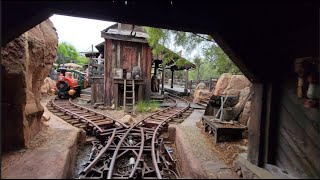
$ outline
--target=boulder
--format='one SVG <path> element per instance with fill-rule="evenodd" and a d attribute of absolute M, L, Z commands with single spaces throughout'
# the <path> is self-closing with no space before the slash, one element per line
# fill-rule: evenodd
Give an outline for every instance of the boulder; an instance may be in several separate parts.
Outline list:
<path fill-rule="evenodd" d="M 238 102 L 233 108 L 235 112 L 235 115 L 238 116 L 243 110 L 246 103 L 249 99 L 250 94 L 251 90 L 250 87 L 245 87 L 244 89 L 240 91 L 239 98 Z"/>
<path fill-rule="evenodd" d="M 45 20 L 45 21 L 36 26 L 18 37 L 1 48 L 1 69 L 2 67 L 1 78 L 3 85 L 2 97 L 1 102 L 3 105 L 1 110 L 7 114 L 3 117 L 1 134 L 2 138 L 2 147 L 4 151 L 21 147 L 27 146 L 31 140 L 41 129 L 41 118 L 44 110 L 40 103 L 41 87 L 45 78 L 47 77 L 52 67 L 57 54 L 58 40 L 58 36 L 55 28 L 50 20 Z"/>
<path fill-rule="evenodd" d="M 44 81 L 41 87 L 41 93 L 50 93 L 51 89 L 55 87 L 56 83 L 56 82 L 49 77 L 46 77 L 44 80 Z"/>
<path fill-rule="evenodd" d="M 239 119 L 240 124 L 247 126 L 247 122 L 250 116 L 251 102 L 252 101 L 247 101 L 245 105 L 242 113 Z"/>
<path fill-rule="evenodd" d="M 120 119 L 120 122 L 125 123 L 123 124 L 129 125 L 133 124 L 135 122 L 133 117 L 129 115 L 126 115 Z"/>
<path fill-rule="evenodd" d="M 228 85 L 227 86 L 222 93 L 223 94 L 227 94 L 231 92 L 229 91 L 241 90 L 245 88 L 246 87 L 250 87 L 251 85 L 250 81 L 243 75 L 232 75 Z"/>
<path fill-rule="evenodd" d="M 193 95 L 194 96 L 193 103 L 198 103 L 202 100 L 204 100 L 211 97 L 213 93 L 211 92 L 207 89 L 199 89 L 195 90 L 195 91 Z"/>
<path fill-rule="evenodd" d="M 206 89 L 206 85 L 204 83 L 200 83 L 196 86 L 195 90 L 204 89 Z"/>
<path fill-rule="evenodd" d="M 232 74 L 230 73 L 223 73 L 219 78 L 216 84 L 215 89 L 213 94 L 216 96 L 219 95 L 221 95 L 227 87 L 232 76 Z"/>

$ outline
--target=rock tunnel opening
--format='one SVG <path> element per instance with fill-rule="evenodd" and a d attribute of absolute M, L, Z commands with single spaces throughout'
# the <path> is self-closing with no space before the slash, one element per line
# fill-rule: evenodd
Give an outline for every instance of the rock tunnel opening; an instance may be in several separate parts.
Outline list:
<path fill-rule="evenodd" d="M 48 54 L 45 54 L 43 49 L 38 49 L 37 44 L 34 44 L 33 33 L 48 31 L 54 36 L 55 28 L 38 25 L 34 31 L 18 38 L 16 42 L 6 44 L 12 48 L 8 48 L 6 53 L 5 47 L 1 49 L 1 56 L 9 59 L 2 62 L 2 80 L 9 89 L 2 91 L 2 107 L 7 112 L 12 112 L 13 116 L 2 115 L 2 119 L 13 120 L 10 123 L 2 121 L 2 126 L 9 126 L 3 131 L 2 143 L 9 143 L 5 147 L 9 150 L 28 145 L 33 136 L 40 131 L 39 122 L 38 122 L 46 108 L 42 108 L 39 99 L 39 87 L 42 82 L 42 76 L 46 76 L 47 72 L 37 67 L 48 67 L 52 64 L 51 60 L 44 62 Z M 297 153 L 297 146 L 299 151 L 304 151 L 292 141 L 292 137 L 288 135 L 289 130 L 296 129 L 298 133 L 305 135 L 310 136 L 311 142 L 316 137 L 313 133 L 315 128 L 311 128 L 310 132 L 302 132 L 300 126 L 304 126 L 297 121 L 287 110 L 289 106 L 294 108 L 298 112 L 302 114 L 310 110 L 299 109 L 301 103 L 296 103 L 291 97 L 293 93 L 289 91 L 288 96 L 284 95 L 284 99 L 276 99 L 273 92 L 270 95 L 272 87 L 276 90 L 281 90 L 282 86 L 269 81 L 266 76 L 261 79 L 256 78 L 244 65 L 223 41 L 219 35 L 215 38 L 221 47 L 248 77 L 253 84 L 253 88 L 254 94 L 252 102 L 255 106 L 251 104 L 253 117 L 258 123 L 253 123 L 251 135 L 251 142 L 249 142 L 249 159 L 252 163 L 261 167 L 263 162 L 271 162 L 270 157 L 265 155 L 271 152 L 270 145 L 274 144 L 266 135 L 274 136 L 268 128 L 268 126 L 264 127 L 265 124 L 269 125 L 268 118 L 276 118 L 280 119 L 280 124 L 275 128 L 281 128 L 279 141 L 284 142 L 283 144 L 277 144 L 277 156 L 272 163 L 284 168 L 295 175 L 300 175 L 296 172 L 301 172 L 303 176 L 317 176 L 318 172 L 313 160 L 306 160 L 297 158 L 301 165 L 291 164 L 283 154 L 283 148 L 289 148 L 291 155 Z M 56 49 L 58 43 L 55 39 L 42 36 L 39 40 L 39 46 Z M 275 106 L 270 109 L 270 102 L 272 98 L 280 101 L 280 105 L 276 107 L 282 108 L 279 114 L 267 112 L 274 110 Z M 309 125 L 309 120 L 318 117 L 319 113 L 311 111 L 312 116 L 306 118 L 301 116 L 296 116 L 306 121 L 305 125 Z M 315 144 L 311 143 L 310 148 L 311 155 L 315 155 Z M 29 60 L 38 56 L 41 62 L 34 63 Z M 237 173 L 243 176 L 242 172 L 242 168 L 236 168 Z M 18 47 L 24 50 L 17 53 L 15 51 Z M 215 108 L 211 108 L 207 113 L 211 112 L 215 113 Z M 218 99 L 211 99 L 211 104 L 214 106 L 212 101 L 218 102 Z M 16 139 L 16 141 L 8 141 L 8 137 Z M 207 132 L 211 133 L 215 130 L 208 128 Z M 284 84 L 289 89 L 295 89 L 288 85 Z M 285 123 L 289 124 L 288 129 L 283 124 Z M 19 92 L 22 94 L 17 96 L 15 92 Z M 292 169 L 292 167 L 297 167 L 298 171 Z M 63 175 L 70 174 L 70 172 L 64 172 Z M 291 58 L 296 57 L 297 54 L 290 56 Z M 23 119 L 23 121 L 14 121 L 17 119 Z M 269 127 L 275 127 L 273 122 Z M 36 71 L 30 70 L 35 66 Z M 16 124 L 15 129 L 10 125 Z M 13 133 L 17 131 L 22 131 L 22 133 Z M 287 115 L 291 118 L 282 118 Z M 249 177 L 253 178 L 252 174 L 249 173 Z M 285 63 L 280 63 L 282 68 Z M 273 74 L 269 80 L 275 77 Z M 10 83 L 13 79 L 16 83 Z M 281 43 L 286 42 L 283 38 Z M 29 79 L 25 74 L 30 75 Z M 289 52 L 289 47 L 285 52 Z M 276 68 L 278 72 L 281 68 Z M 278 79 L 277 82 L 283 82 Z M 202 123 L 205 126 L 209 124 Z M 261 42 L 258 47 L 262 46 Z M 280 113 L 281 117 L 277 118 Z M 11 62 L 19 62 L 14 64 Z M 11 89 L 15 89 L 14 93 Z M 7 97 L 15 97 L 10 99 Z M 250 66 L 251 71 L 253 66 Z"/>
<path fill-rule="evenodd" d="M 1 141 L 5 143 L 3 151 L 8 151 L 25 147 L 31 147 L 30 143 L 43 128 L 43 114 L 45 110 L 40 103 L 42 94 L 41 89 L 45 77 L 47 77 L 51 69 L 54 68 L 53 64 L 57 58 L 58 50 L 58 36 L 57 29 L 50 20 L 46 20 L 6 45 L 0 52 L 4 58 L 3 65 L 4 70 L 3 82 L 7 82 L 10 78 L 8 71 L 14 71 L 13 74 L 22 74 L 22 79 L 25 85 L 25 87 L 18 83 L 17 91 L 14 92 L 19 99 L 24 105 L 19 110 L 25 117 L 16 118 L 17 122 L 21 122 L 21 132 L 7 131 L 1 131 L 7 136 L 2 136 L 5 141 Z M 173 68 L 167 68 L 165 73 L 171 84 L 179 88 L 179 86 L 190 90 L 189 95 L 195 91 L 197 98 L 196 102 L 203 100 L 210 106 L 209 100 L 214 90 L 216 95 L 223 94 L 224 90 L 228 91 L 232 89 L 243 81 L 236 91 L 232 90 L 233 96 L 239 96 L 240 90 L 245 88 L 241 86 L 249 86 L 250 82 L 240 75 L 232 77 L 232 74 L 226 74 L 221 77 L 223 80 L 218 81 L 218 88 L 214 88 L 217 78 L 214 83 L 212 76 L 208 76 L 201 80 L 200 69 L 195 70 L 185 69 L 191 72 L 191 77 L 186 78 L 186 71 L 177 71 L 175 75 L 170 77 L 170 70 L 174 72 Z M 8 142 L 6 142 L 9 133 L 24 135 L 13 140 L 13 138 Z M 162 69 L 152 66 L 150 70 L 154 75 L 158 73 L 162 75 Z M 215 115 L 214 109 L 220 108 L 209 107 L 206 111 L 206 115 L 211 116 Z M 17 126 L 13 126 L 13 119 L 7 124 L 6 129 L 14 128 L 18 130 Z M 173 64 L 177 70 L 183 69 L 186 64 L 180 65 Z M 199 64 L 203 67 L 211 63 L 208 61 Z M 10 85 L 7 91 L 3 92 L 7 97 L 10 92 Z M 16 143 L 20 144 L 11 149 L 10 145 Z M 82 152 L 87 152 L 87 148 L 80 150 L 80 158 Z M 12 63 L 14 58 L 19 59 L 18 63 Z M 227 62 L 231 60 L 225 55 L 223 55 Z M 182 146 L 177 146 L 180 148 L 180 152 L 185 151 Z M 185 166 L 181 164 L 183 161 L 178 162 L 178 167 Z M 203 84 L 193 87 L 195 83 L 201 83 Z M 171 133 L 169 140 L 175 139 Z M 168 59 L 159 59 L 168 62 L 172 64 Z M 165 49 L 169 53 L 173 53 L 169 49 Z M 17 95 L 18 91 L 25 95 Z M 208 131 L 208 127 L 204 127 L 205 131 Z M 205 97 L 199 96 L 199 94 L 204 94 Z M 192 81 L 188 82 L 188 80 L 194 80 L 192 85 Z M 158 93 L 161 90 L 158 86 Z M 201 176 L 205 177 L 205 175 L 200 173 Z M 181 53 L 177 56 L 181 58 Z M 201 126 L 209 124 L 203 123 Z M 180 84 L 183 80 L 185 83 Z M 233 81 L 232 85 L 228 84 Z M 203 57 L 202 61 L 206 61 Z M 239 74 L 239 70 L 235 70 Z M 175 130 L 170 131 L 175 133 Z M 224 52 L 219 49 L 222 53 Z"/>

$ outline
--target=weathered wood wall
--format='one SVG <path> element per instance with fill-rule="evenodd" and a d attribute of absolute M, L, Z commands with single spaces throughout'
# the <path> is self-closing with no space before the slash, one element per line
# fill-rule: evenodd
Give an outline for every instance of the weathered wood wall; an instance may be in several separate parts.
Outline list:
<path fill-rule="evenodd" d="M 151 48 L 145 43 L 141 43 L 115 40 L 105 39 L 105 84 L 105 106 L 112 106 L 112 100 L 116 101 L 116 105 L 119 100 L 117 97 L 121 95 L 121 93 L 118 93 L 119 87 L 115 87 L 114 80 L 113 81 L 114 75 L 114 69 L 117 68 L 123 69 L 127 69 L 127 72 L 132 72 L 133 66 L 140 66 L 141 70 L 141 78 L 144 79 L 144 85 L 138 89 L 144 94 L 145 99 L 150 99 L 151 77 L 151 62 L 152 64 Z"/>
<path fill-rule="evenodd" d="M 108 39 L 105 39 L 105 51 L 104 49 L 105 55 L 105 64 L 104 73 L 105 91 L 105 95 L 104 99 L 105 99 L 104 103 L 106 106 L 110 106 L 112 105 L 113 93 L 113 75 L 112 66 L 113 62 L 112 55 L 112 40 Z"/>
<path fill-rule="evenodd" d="M 96 64 L 98 63 L 94 61 L 96 60 L 90 59 L 89 66 L 89 77 L 91 85 L 91 104 L 99 103 L 103 103 L 104 101 L 104 77 L 103 75 L 104 71 L 103 69 L 104 65 L 102 64 Z"/>
<path fill-rule="evenodd" d="M 144 87 L 143 92 L 145 95 L 145 100 L 149 100 L 150 99 L 151 83 L 151 76 L 152 56 L 151 48 L 146 44 L 143 47 L 143 61 L 146 62 L 141 65 L 143 65 L 142 67 L 144 68 L 141 68 L 145 71 L 144 74 L 146 78 L 145 79 L 145 89 Z"/>
<path fill-rule="evenodd" d="M 91 104 L 99 103 L 103 103 L 104 101 L 104 79 L 103 77 L 99 78 L 98 77 L 96 78 L 92 78 L 91 91 Z"/>
<path fill-rule="evenodd" d="M 286 82 L 282 88 L 280 96 L 280 110 L 278 120 L 278 128 L 273 130 L 278 134 L 275 152 L 275 161 L 276 165 L 284 169 L 294 176 L 301 178 L 320 178 L 320 116 L 319 109 L 311 109 L 303 107 L 303 101 L 297 98 L 296 91 L 296 78 L 293 76 L 286 78 L 284 82 Z"/>

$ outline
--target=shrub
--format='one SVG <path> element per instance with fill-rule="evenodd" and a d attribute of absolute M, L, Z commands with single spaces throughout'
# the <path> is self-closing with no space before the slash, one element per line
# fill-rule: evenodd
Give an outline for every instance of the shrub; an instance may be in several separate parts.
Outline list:
<path fill-rule="evenodd" d="M 159 103 L 152 101 L 138 101 L 136 107 L 136 111 L 139 112 L 153 112 L 158 111 L 160 107 Z"/>

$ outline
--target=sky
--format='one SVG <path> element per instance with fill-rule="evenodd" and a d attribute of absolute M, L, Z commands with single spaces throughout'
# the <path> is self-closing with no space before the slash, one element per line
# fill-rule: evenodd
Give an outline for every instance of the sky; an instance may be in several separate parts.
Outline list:
<path fill-rule="evenodd" d="M 116 23 L 117 22 L 103 21 L 91 19 L 60 15 L 55 14 L 49 18 L 54 25 L 57 31 L 59 39 L 59 43 L 63 42 L 67 42 L 71 44 L 75 47 L 78 52 L 91 51 L 91 46 L 97 45 L 105 40 L 101 37 L 101 31 L 106 28 Z M 198 50 L 196 50 L 192 53 L 188 53 L 181 47 L 174 46 L 173 40 L 170 42 L 168 48 L 175 52 L 182 50 L 182 56 L 190 60 L 197 54 Z M 95 47 L 93 47 L 95 52 L 97 51 Z"/>
<path fill-rule="evenodd" d="M 52 22 L 57 30 L 58 35 L 59 39 L 59 43 L 63 42 L 67 42 L 71 44 L 76 48 L 78 52 L 87 51 L 91 51 L 92 43 L 94 46 L 104 41 L 101 37 L 101 31 L 106 28 L 116 23 L 115 22 L 103 21 L 84 18 L 73 17 L 69 16 L 57 15 L 55 14 L 49 18 Z M 94 47 L 94 51 L 98 51 L 95 49 Z"/>

